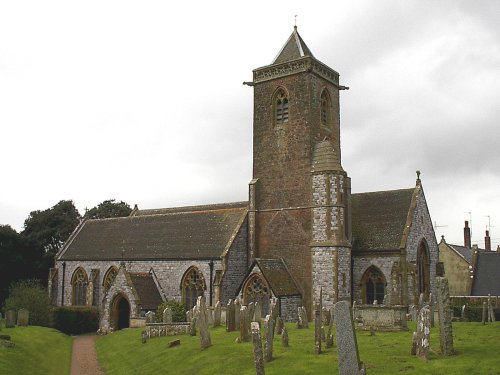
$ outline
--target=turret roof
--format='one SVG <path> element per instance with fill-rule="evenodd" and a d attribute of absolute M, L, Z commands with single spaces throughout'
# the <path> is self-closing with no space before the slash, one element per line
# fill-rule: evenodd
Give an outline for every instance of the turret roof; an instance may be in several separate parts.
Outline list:
<path fill-rule="evenodd" d="M 295 25 L 294 30 L 283 47 L 282 48 L 275 59 L 273 60 L 272 64 L 278 64 L 298 59 L 303 57 L 308 56 L 314 57 L 309 49 L 299 34 Z"/>

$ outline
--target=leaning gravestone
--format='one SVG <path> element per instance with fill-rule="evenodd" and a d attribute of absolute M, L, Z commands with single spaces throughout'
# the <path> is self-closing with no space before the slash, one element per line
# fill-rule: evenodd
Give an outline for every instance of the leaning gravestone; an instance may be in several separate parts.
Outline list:
<path fill-rule="evenodd" d="M 232 299 L 231 298 L 228 302 L 226 309 L 226 331 L 229 332 L 235 331 L 236 327 L 235 322 L 235 307 L 234 303 Z"/>
<path fill-rule="evenodd" d="M 196 336 L 197 317 L 197 311 L 196 306 L 194 307 L 188 312 L 190 312 L 190 316 L 191 318 L 189 322 L 189 332 L 190 336 Z"/>
<path fill-rule="evenodd" d="M 8 310 L 6 313 L 6 320 L 5 327 L 8 328 L 13 328 L 15 327 L 16 319 L 16 315 L 14 310 Z"/>
<path fill-rule="evenodd" d="M 437 299 L 439 319 L 440 337 L 440 342 L 441 354 L 446 356 L 454 354 L 453 343 L 452 318 L 452 311 L 450 305 L 450 300 L 448 284 L 448 280 L 443 277 L 436 277 L 437 293 Z"/>
<path fill-rule="evenodd" d="M 250 341 L 250 334 L 251 336 L 250 329 L 250 321 L 249 314 L 247 306 L 241 306 L 240 313 L 240 342 L 246 342 Z"/>
<path fill-rule="evenodd" d="M 428 360 L 429 356 L 430 342 L 430 309 L 426 306 L 420 309 L 418 317 L 416 337 L 416 356 L 421 359 Z"/>
<path fill-rule="evenodd" d="M 288 332 L 285 326 L 283 326 L 281 334 L 282 338 L 282 346 L 284 347 L 288 347 L 289 345 L 289 339 Z"/>
<path fill-rule="evenodd" d="M 163 312 L 163 323 L 172 323 L 172 310 L 168 307 L 166 307 Z"/>
<path fill-rule="evenodd" d="M 217 301 L 217 302 L 214 309 L 214 322 L 213 326 L 216 327 L 220 326 L 221 324 L 221 308 L 220 301 Z"/>
<path fill-rule="evenodd" d="M 255 322 L 251 322 L 251 327 L 253 347 L 254 357 L 254 361 L 256 369 L 256 375 L 264 375 L 265 373 L 264 368 L 264 364 L 262 347 L 262 343 L 260 331 L 259 323 Z"/>
<path fill-rule="evenodd" d="M 308 328 L 308 323 L 307 316 L 306 312 L 305 307 L 301 306 L 302 307 L 298 307 L 298 317 L 297 328 L 301 329 L 302 328 Z"/>
<path fill-rule="evenodd" d="M 29 312 L 27 309 L 23 308 L 21 308 L 18 312 L 17 325 L 20 326 L 28 326 L 29 318 Z"/>
<path fill-rule="evenodd" d="M 210 346 L 211 346 L 211 339 L 210 334 L 208 328 L 208 321 L 207 310 L 205 302 L 205 296 L 199 296 L 197 300 L 196 311 L 195 316 L 196 314 L 196 325 L 200 333 L 200 344 L 202 351 Z"/>
<path fill-rule="evenodd" d="M 284 326 L 283 320 L 282 320 L 280 316 L 279 315 L 276 319 L 275 323 L 276 327 L 276 331 L 278 335 L 281 335 L 282 330 Z"/>
<path fill-rule="evenodd" d="M 274 321 L 271 316 L 272 315 L 267 315 L 264 321 L 264 362 L 268 362 L 272 360 L 273 352 Z"/>
<path fill-rule="evenodd" d="M 349 303 L 346 301 L 339 301 L 334 306 L 334 313 L 337 332 L 336 338 L 338 355 L 339 369 L 339 375 L 355 375 L 366 374 L 364 364 L 360 362 L 354 325 Z"/>

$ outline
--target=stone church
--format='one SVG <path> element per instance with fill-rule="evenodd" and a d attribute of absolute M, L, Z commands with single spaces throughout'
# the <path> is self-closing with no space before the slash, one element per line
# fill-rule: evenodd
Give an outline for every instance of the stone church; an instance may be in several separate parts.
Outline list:
<path fill-rule="evenodd" d="M 339 300 L 355 301 L 359 304 L 407 305 L 416 302 L 420 293 L 427 294 L 433 290 L 438 256 L 438 247 L 418 172 L 415 186 L 407 189 L 351 194 L 351 180 L 341 164 L 339 93 L 347 88 L 339 84 L 339 74 L 314 57 L 295 28 L 272 64 L 253 70 L 253 81 L 245 83 L 254 89 L 253 146 L 253 177 L 250 182 L 248 201 L 198 206 L 158 209 L 134 209 L 129 217 L 85 221 L 80 224 L 58 253 L 49 277 L 49 288 L 53 305 L 94 305 L 100 309 L 101 327 L 118 329 L 129 326 L 130 319 L 140 317 L 166 300 L 181 301 L 187 310 L 194 305 L 197 297 L 203 294 L 210 305 L 239 297 L 245 303 L 261 301 L 265 313 L 269 296 L 278 298 L 282 318 L 288 321 L 296 321 L 297 307 L 303 305 L 311 316 L 321 288 L 326 308 Z"/>

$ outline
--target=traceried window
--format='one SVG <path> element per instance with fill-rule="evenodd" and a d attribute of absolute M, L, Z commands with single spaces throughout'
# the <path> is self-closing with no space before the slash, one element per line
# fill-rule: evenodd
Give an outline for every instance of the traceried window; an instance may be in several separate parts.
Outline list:
<path fill-rule="evenodd" d="M 275 96 L 275 122 L 278 124 L 286 123 L 289 119 L 289 100 L 284 90 L 280 89 Z"/>
<path fill-rule="evenodd" d="M 82 268 L 78 268 L 74 273 L 72 279 L 72 305 L 86 305 L 86 297 L 88 281 L 87 274 Z"/>
<path fill-rule="evenodd" d="M 113 266 L 109 269 L 108 270 L 105 276 L 103 281 L 104 293 L 107 293 L 113 283 L 116 276 L 118 272 L 117 268 Z"/>
<path fill-rule="evenodd" d="M 331 101 L 327 91 L 325 90 L 324 90 L 321 95 L 320 115 L 321 119 L 321 125 L 326 126 L 330 124 L 331 112 Z"/>
<path fill-rule="evenodd" d="M 362 281 L 363 303 L 368 304 L 373 304 L 375 300 L 380 304 L 382 304 L 384 300 L 385 294 L 385 279 L 382 273 L 379 269 L 374 266 L 370 266 L 367 270 L 363 276 Z"/>
<path fill-rule="evenodd" d="M 182 292 L 183 300 L 186 311 L 194 307 L 196 304 L 198 296 L 202 296 L 206 288 L 205 280 L 202 274 L 196 267 L 191 267 L 185 274 L 183 278 L 182 285 Z"/>
<path fill-rule="evenodd" d="M 271 294 L 267 283 L 260 274 L 255 273 L 247 282 L 245 286 L 243 296 L 244 302 L 247 306 L 251 302 L 255 303 L 258 302 L 261 306 L 261 310 L 263 315 L 267 314 L 269 309 L 269 301 Z"/>

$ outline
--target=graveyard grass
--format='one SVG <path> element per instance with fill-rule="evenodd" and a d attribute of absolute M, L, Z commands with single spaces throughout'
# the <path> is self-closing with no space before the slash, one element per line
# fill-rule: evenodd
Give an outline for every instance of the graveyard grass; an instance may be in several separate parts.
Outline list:
<path fill-rule="evenodd" d="M 4 347 L 0 342 L 0 374 L 52 374 L 56 375 L 61 374 L 69 374 L 70 370 L 72 343 L 72 338 L 54 329 L 44 327 L 32 326 L 9 328 L 2 327 L 0 334 L 11 336 L 11 341 L 16 345 L 13 347 Z"/>
<path fill-rule="evenodd" d="M 187 335 L 153 338 L 143 345 L 140 338 L 141 329 L 127 329 L 99 338 L 96 343 L 100 363 L 107 374 L 198 374 L 203 375 L 222 374 L 254 375 L 255 371 L 253 359 L 253 350 L 251 342 L 236 344 L 235 340 L 239 335 L 238 331 L 226 333 L 224 326 L 209 330 L 213 345 L 204 351 L 200 350 L 199 336 L 192 337 Z M 439 356 L 439 331 L 437 327 L 431 330 L 431 341 L 430 360 L 426 362 L 410 355 L 412 333 L 415 329 L 415 324 L 410 322 L 408 331 L 400 332 L 377 332 L 372 337 L 369 332 L 357 331 L 360 358 L 365 364 L 368 374 L 412 373 L 417 374 L 500 374 L 500 322 L 490 324 L 453 322 L 454 344 L 457 355 L 446 357 Z M 285 349 L 281 345 L 281 336 L 275 334 L 273 360 L 265 365 L 266 374 L 334 374 L 338 372 L 336 348 L 326 349 L 323 343 L 323 353 L 319 355 L 314 354 L 314 325 L 310 324 L 308 329 L 297 329 L 295 324 L 287 324 L 291 346 Z M 181 345 L 167 349 L 167 344 L 174 339 L 181 339 Z"/>

